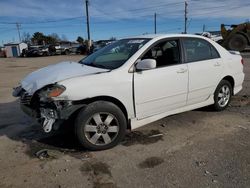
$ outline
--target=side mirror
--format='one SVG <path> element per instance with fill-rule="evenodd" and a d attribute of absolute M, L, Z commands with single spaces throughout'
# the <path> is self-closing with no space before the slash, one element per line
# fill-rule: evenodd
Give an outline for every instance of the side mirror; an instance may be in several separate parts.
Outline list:
<path fill-rule="evenodd" d="M 156 60 L 152 59 L 144 59 L 140 61 L 136 64 L 136 70 L 148 70 L 156 68 Z"/>

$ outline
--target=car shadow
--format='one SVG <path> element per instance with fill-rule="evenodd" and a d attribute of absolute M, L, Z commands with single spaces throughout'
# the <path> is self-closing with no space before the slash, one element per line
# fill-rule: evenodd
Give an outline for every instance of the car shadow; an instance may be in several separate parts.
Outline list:
<path fill-rule="evenodd" d="M 27 149 L 26 154 L 34 158 L 37 151 L 48 149 L 49 150 L 56 150 L 65 153 L 69 154 L 75 157 L 78 157 L 85 152 L 87 152 L 77 141 L 74 134 L 73 127 L 74 122 L 70 121 L 65 122 L 59 130 L 48 133 L 43 132 L 42 127 L 33 119 L 24 114 L 20 108 L 18 100 L 8 103 L 0 103 L 0 136 L 6 136 L 12 140 L 19 141 L 27 145 Z"/>

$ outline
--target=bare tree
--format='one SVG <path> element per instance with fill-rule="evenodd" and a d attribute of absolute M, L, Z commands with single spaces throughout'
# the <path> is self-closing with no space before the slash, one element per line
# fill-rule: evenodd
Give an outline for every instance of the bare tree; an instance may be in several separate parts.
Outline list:
<path fill-rule="evenodd" d="M 61 41 L 61 40 L 58 34 L 57 33 L 53 33 L 49 35 L 48 36 L 52 38 L 57 42 Z"/>
<path fill-rule="evenodd" d="M 63 34 L 61 37 L 61 40 L 64 41 L 68 41 L 68 40 L 67 36 Z"/>
<path fill-rule="evenodd" d="M 22 42 L 29 43 L 31 43 L 31 36 L 28 32 L 24 32 L 22 35 L 21 40 L 22 38 Z"/>

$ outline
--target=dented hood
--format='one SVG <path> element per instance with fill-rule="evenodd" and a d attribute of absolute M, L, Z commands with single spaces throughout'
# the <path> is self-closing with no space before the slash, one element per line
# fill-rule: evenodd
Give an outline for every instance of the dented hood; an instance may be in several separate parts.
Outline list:
<path fill-rule="evenodd" d="M 52 84 L 57 82 L 60 81 L 74 77 L 81 76 L 98 73 L 107 71 L 107 69 L 103 69 L 89 66 L 85 65 L 75 62 L 63 62 L 58 64 L 50 65 L 48 66 L 33 72 L 26 76 L 21 82 L 22 88 L 23 88 L 30 94 L 32 94 L 37 90 L 49 84 Z"/>

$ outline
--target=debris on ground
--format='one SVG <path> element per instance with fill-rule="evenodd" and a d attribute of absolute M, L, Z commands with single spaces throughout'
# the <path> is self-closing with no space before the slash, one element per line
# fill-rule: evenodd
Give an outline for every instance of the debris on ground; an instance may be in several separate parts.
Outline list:
<path fill-rule="evenodd" d="M 112 174 L 110 170 L 110 166 L 105 163 L 101 162 L 95 162 L 93 163 L 87 162 L 79 169 L 84 173 L 88 173 L 92 180 L 95 188 L 105 187 L 110 188 L 115 188 L 117 187 L 113 179 Z"/>
<path fill-rule="evenodd" d="M 142 162 L 138 165 L 140 168 L 154 168 L 154 167 L 159 165 L 165 161 L 161 158 L 159 157 L 151 157 L 149 158 L 148 158 Z"/>
<path fill-rule="evenodd" d="M 205 174 L 211 174 L 209 171 L 205 170 Z"/>
<path fill-rule="evenodd" d="M 250 105 L 250 96 L 246 95 L 241 96 L 239 95 L 235 96 L 233 96 L 229 106 L 234 107 L 240 107 Z"/>
<path fill-rule="evenodd" d="M 195 164 L 199 167 L 207 165 L 206 164 L 206 162 L 204 161 L 196 161 Z"/>
<path fill-rule="evenodd" d="M 160 127 L 166 127 L 166 124 L 164 123 L 160 125 L 162 126 Z"/>
<path fill-rule="evenodd" d="M 214 179 L 211 181 L 214 183 L 218 183 L 218 181 Z"/>
<path fill-rule="evenodd" d="M 126 136 L 122 145 L 127 146 L 135 145 L 137 144 L 141 144 L 146 145 L 155 143 L 161 140 L 163 140 L 163 133 L 162 133 L 158 130 L 152 130 L 147 133 L 143 133 L 138 131 L 134 131 L 127 135 Z"/>
<path fill-rule="evenodd" d="M 162 136 L 163 136 L 162 132 L 161 134 L 157 134 L 149 136 L 149 138 L 157 137 Z"/>
<path fill-rule="evenodd" d="M 38 151 L 35 153 L 35 156 L 41 160 L 50 159 L 58 159 L 62 154 L 62 153 L 56 150 L 47 149 L 43 149 Z"/>
<path fill-rule="evenodd" d="M 249 129 L 248 128 L 241 125 L 237 125 L 239 126 L 237 127 L 245 130 Z"/>

